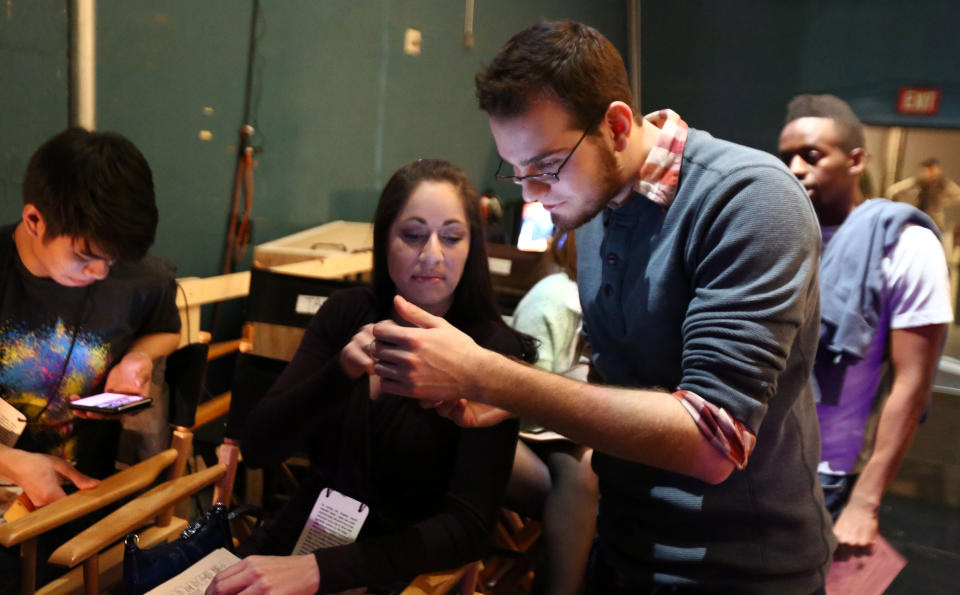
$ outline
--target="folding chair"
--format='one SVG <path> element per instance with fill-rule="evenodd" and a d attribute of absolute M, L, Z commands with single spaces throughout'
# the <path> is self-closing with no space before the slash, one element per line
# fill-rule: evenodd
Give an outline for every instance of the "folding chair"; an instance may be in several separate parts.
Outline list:
<path fill-rule="evenodd" d="M 166 470 L 168 480 L 182 476 L 192 441 L 192 433 L 188 430 L 199 396 L 206 356 L 206 344 L 190 344 L 168 357 L 167 379 L 171 386 L 171 448 L 105 479 L 95 488 L 76 492 L 49 505 L 31 512 L 0 527 L 0 544 L 7 547 L 19 546 L 21 554 L 21 592 L 28 595 L 36 590 L 37 560 L 37 542 L 44 534 L 93 512 L 101 510 L 132 494 L 149 486 Z M 56 592 L 71 580 L 76 581 L 78 574 L 71 579 L 53 581 L 60 586 L 40 589 L 39 593 Z M 160 526 L 170 524 L 171 512 Z"/>
<path fill-rule="evenodd" d="M 242 351 L 237 355 L 228 414 L 223 442 L 218 449 L 218 462 L 224 464 L 228 470 L 228 475 L 215 486 L 213 501 L 226 503 L 229 508 L 233 503 L 235 477 L 242 461 L 240 450 L 240 437 L 249 413 L 256 404 L 267 392 L 286 365 L 286 361 L 252 354 Z M 244 485 L 244 503 L 256 507 L 262 506 L 262 495 L 263 475 L 262 470 L 247 469 Z M 244 527 L 242 521 L 235 524 L 235 534 L 245 538 L 251 530 L 249 526 Z M 284 475 L 290 475 L 289 471 L 285 470 Z"/>
<path fill-rule="evenodd" d="M 483 592 L 493 595 L 506 595 L 515 593 L 522 584 L 528 589 L 541 554 L 542 545 L 540 541 L 542 530 L 538 521 L 523 517 L 509 509 L 501 509 L 500 519 L 491 540 L 492 552 L 487 557 L 479 579 Z"/>
<path fill-rule="evenodd" d="M 188 520 L 173 516 L 172 512 L 175 505 L 223 478 L 227 470 L 225 465 L 219 464 L 201 471 L 166 481 L 116 510 L 54 551 L 50 558 L 51 563 L 82 571 L 84 591 L 87 595 L 97 595 L 101 589 L 119 582 L 122 568 L 123 545 L 120 541 L 125 535 L 151 522 L 155 524 L 139 534 L 139 546 L 145 549 L 175 539 L 189 524 Z M 61 585 L 55 580 L 42 593 L 71 592 L 66 584 Z"/>

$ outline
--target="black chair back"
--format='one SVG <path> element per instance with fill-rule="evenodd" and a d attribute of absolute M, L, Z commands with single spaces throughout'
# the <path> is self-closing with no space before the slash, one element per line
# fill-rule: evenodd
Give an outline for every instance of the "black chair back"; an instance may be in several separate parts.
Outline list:
<path fill-rule="evenodd" d="M 238 353 L 234 374 L 230 407 L 225 433 L 225 437 L 239 439 L 241 433 L 248 415 L 259 400 L 263 397 L 286 366 L 287 362 L 283 360 L 247 353 Z"/>
<path fill-rule="evenodd" d="M 207 343 L 193 343 L 182 347 L 167 357 L 165 375 L 170 391 L 170 419 L 173 426 L 192 427 L 195 422 L 195 416 L 202 392 L 209 348 Z"/>

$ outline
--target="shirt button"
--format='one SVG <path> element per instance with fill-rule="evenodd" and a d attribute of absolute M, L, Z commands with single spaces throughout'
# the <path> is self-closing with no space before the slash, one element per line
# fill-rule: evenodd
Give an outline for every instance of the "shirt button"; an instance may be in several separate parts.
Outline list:
<path fill-rule="evenodd" d="M 604 295 L 608 297 L 612 295 L 614 293 L 614 289 L 611 284 L 605 284 L 603 289 Z"/>
<path fill-rule="evenodd" d="M 606 261 L 609 265 L 614 266 L 618 265 L 619 260 L 619 256 L 613 252 L 607 253 Z"/>

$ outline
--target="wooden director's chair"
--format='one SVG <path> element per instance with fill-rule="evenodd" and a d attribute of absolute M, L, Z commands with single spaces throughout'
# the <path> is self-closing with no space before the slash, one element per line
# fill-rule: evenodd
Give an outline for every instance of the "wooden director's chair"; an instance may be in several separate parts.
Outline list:
<path fill-rule="evenodd" d="M 183 474 L 190 451 L 192 435 L 184 419 L 192 419 L 201 390 L 200 384 L 206 360 L 206 345 L 187 345 L 168 357 L 167 376 L 171 382 L 171 397 L 178 404 L 171 407 L 171 448 L 106 478 L 95 488 L 79 491 L 46 506 L 20 515 L 8 516 L 8 522 L 0 527 L 0 544 L 6 547 L 20 547 L 20 563 L 21 593 L 28 595 L 34 593 L 72 593 L 82 582 L 80 573 L 69 573 L 37 589 L 36 585 L 38 540 L 47 533 L 94 512 L 102 510 L 151 485 L 166 471 L 166 478 L 173 479 Z M 147 539 L 155 543 L 165 539 L 172 539 L 179 531 L 168 517 Z M 107 553 L 102 565 L 105 571 L 112 572 L 118 567 L 121 551 L 119 547 Z"/>

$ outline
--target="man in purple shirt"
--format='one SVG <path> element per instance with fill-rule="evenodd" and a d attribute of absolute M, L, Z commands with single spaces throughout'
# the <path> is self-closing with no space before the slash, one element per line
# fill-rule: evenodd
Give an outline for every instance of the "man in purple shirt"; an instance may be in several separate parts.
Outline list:
<path fill-rule="evenodd" d="M 935 225 L 917 209 L 882 199 L 865 200 L 858 184 L 868 162 L 861 123 L 845 102 L 831 95 L 799 95 L 789 103 L 785 125 L 779 139 L 779 155 L 807 190 L 821 225 L 823 248 L 821 267 L 821 339 L 814 370 L 822 444 L 821 462 L 818 470 L 828 509 L 834 517 L 838 559 L 870 552 L 878 534 L 878 509 L 884 492 L 902 462 L 928 399 L 947 326 L 952 319 L 946 261 Z M 888 368 L 892 378 L 891 391 L 880 409 L 873 450 L 861 466 L 856 461 L 865 442 L 867 425 L 883 374 Z M 842 317 L 852 311 L 867 330 L 844 344 Z M 853 274 L 858 266 L 866 275 Z"/>

